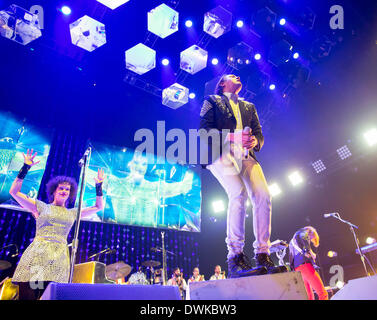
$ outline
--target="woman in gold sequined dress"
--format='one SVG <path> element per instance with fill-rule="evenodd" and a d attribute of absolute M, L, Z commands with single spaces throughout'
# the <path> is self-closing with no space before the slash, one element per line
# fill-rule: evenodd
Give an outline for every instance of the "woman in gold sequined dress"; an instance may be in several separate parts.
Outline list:
<path fill-rule="evenodd" d="M 19 204 L 30 212 L 36 220 L 36 234 L 33 241 L 24 252 L 12 278 L 12 282 L 19 285 L 19 299 L 37 299 L 47 284 L 52 281 L 56 282 L 67 283 L 69 278 L 70 264 L 69 252 L 67 244 L 67 237 L 76 218 L 77 212 L 77 208 L 67 209 L 67 206 L 75 201 L 77 190 L 77 183 L 73 178 L 60 176 L 52 178 L 47 185 L 47 191 L 49 204 L 30 198 L 21 192 L 22 183 L 29 169 L 40 161 L 34 161 L 37 153 L 33 154 L 33 150 L 27 150 L 27 155 L 23 154 L 24 158 L 24 164 L 17 177 L 11 186 L 10 193 Z M 104 178 L 104 174 L 103 170 L 98 170 L 98 176 L 95 178 L 97 195 L 95 205 L 81 210 L 82 217 L 86 216 L 103 209 L 102 185 Z"/>

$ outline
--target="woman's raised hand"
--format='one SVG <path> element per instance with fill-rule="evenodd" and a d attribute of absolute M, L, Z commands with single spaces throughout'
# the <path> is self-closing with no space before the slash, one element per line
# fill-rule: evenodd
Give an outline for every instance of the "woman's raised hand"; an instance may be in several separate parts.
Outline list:
<path fill-rule="evenodd" d="M 103 182 L 105 178 L 104 171 L 103 169 L 98 169 L 98 174 L 96 178 L 95 176 L 95 180 L 96 184 L 102 183 Z"/>
<path fill-rule="evenodd" d="M 35 156 L 36 158 L 37 152 L 33 155 L 33 149 L 29 150 L 28 148 L 27 151 L 26 155 L 23 153 L 22 152 L 24 159 L 24 163 L 28 165 L 33 166 L 39 163 L 41 161 L 34 161 Z"/>

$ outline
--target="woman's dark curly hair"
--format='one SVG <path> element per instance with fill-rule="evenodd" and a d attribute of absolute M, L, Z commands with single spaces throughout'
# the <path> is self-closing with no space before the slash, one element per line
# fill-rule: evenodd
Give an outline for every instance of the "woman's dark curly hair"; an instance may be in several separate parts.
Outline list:
<path fill-rule="evenodd" d="M 48 198 L 49 203 L 52 203 L 54 200 L 54 193 L 59 185 L 59 184 L 63 184 L 65 183 L 70 185 L 70 194 L 67 202 L 66 205 L 67 206 L 71 203 L 73 204 L 75 201 L 77 193 L 77 183 L 74 178 L 63 176 L 56 176 L 49 180 L 49 181 L 46 186 L 46 191 Z"/>

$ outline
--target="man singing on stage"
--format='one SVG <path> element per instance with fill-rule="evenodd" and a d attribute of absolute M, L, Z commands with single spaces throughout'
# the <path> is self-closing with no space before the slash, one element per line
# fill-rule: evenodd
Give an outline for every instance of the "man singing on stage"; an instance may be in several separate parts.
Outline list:
<path fill-rule="evenodd" d="M 205 98 L 200 115 L 200 128 L 205 130 L 204 132 L 209 133 L 215 130 L 220 135 L 218 149 L 218 156 L 213 152 L 206 167 L 216 178 L 225 190 L 229 199 L 227 217 L 227 227 L 226 242 L 228 250 L 227 260 L 229 277 L 231 278 L 287 271 L 286 267 L 275 266 L 271 259 L 269 254 L 271 226 L 271 198 L 262 169 L 255 156 L 255 151 L 259 151 L 264 143 L 264 139 L 255 106 L 251 103 L 243 100 L 238 97 L 242 84 L 239 77 L 230 74 L 222 76 L 216 87 L 216 95 L 211 95 Z M 253 224 L 255 239 L 253 245 L 255 254 L 256 268 L 253 268 L 248 258 L 243 251 L 245 239 L 245 224 L 246 202 L 249 197 L 253 205 Z M 216 139 L 209 140 L 207 135 L 207 141 L 203 141 L 203 130 L 200 132 L 201 141 L 208 144 L 209 154 L 216 143 Z"/>

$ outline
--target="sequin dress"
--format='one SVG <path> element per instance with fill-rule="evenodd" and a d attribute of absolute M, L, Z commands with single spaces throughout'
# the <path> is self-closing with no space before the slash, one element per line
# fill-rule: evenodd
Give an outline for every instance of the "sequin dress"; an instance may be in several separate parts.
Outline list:
<path fill-rule="evenodd" d="M 67 238 L 69 233 L 76 218 L 77 208 L 70 209 L 45 203 L 36 199 L 36 205 L 39 215 L 36 221 L 36 234 L 34 239 L 23 254 L 12 278 L 12 282 L 47 281 L 52 281 L 56 282 L 67 283 L 69 279 L 70 263 L 69 251 L 67 244 Z"/>

